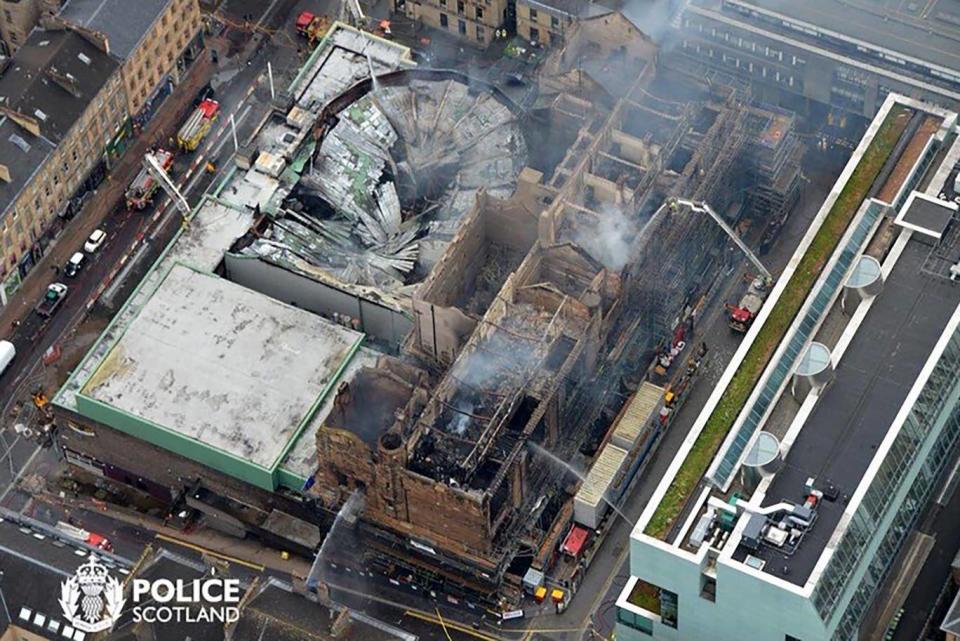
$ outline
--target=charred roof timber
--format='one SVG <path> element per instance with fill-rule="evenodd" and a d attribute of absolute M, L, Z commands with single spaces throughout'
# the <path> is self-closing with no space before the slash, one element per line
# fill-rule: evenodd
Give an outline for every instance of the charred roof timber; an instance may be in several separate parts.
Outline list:
<path fill-rule="evenodd" d="M 440 572 L 491 597 L 501 591 L 511 599 L 533 556 L 544 566 L 577 518 L 582 530 L 603 527 L 671 410 L 664 399 L 681 395 L 706 352 L 705 346 L 669 373 L 643 369 L 656 349 L 669 358 L 721 269 L 729 238 L 699 215 L 657 215 L 672 194 L 710 202 L 727 225 L 789 207 L 797 188 L 799 144 L 792 119 L 778 111 L 749 106 L 748 92 L 654 73 L 655 46 L 620 15 L 582 19 L 544 64 L 535 114 L 525 112 L 494 87 L 456 73 L 415 69 L 405 48 L 336 24 L 289 87 L 289 99 L 265 120 L 219 191 L 187 216 L 189 222 L 54 401 L 65 415 L 141 439 L 230 477 L 220 491 L 234 492 L 238 481 L 309 498 L 334 511 L 362 494 L 363 553 L 419 571 Z M 177 346 L 154 366 L 143 356 L 157 343 Z M 234 397 L 242 386 L 262 390 L 256 399 Z M 134 412 L 142 427 L 134 431 L 120 418 Z M 265 331 L 276 350 L 253 346 Z M 556 137 L 530 134 L 534 126 L 558 131 Z M 216 310 L 229 320 L 226 326 L 209 325 Z M 232 359 L 259 361 L 257 372 Z M 605 99 L 588 101 L 583 86 Z"/>

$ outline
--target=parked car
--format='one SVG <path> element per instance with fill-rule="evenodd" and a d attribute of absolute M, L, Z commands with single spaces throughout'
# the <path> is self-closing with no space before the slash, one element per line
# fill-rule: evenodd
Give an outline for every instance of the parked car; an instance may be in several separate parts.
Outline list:
<path fill-rule="evenodd" d="M 84 251 L 88 253 L 92 254 L 99 250 L 105 241 L 106 239 L 106 234 L 103 230 L 98 229 L 91 233 L 91 234 L 84 245 Z"/>
<path fill-rule="evenodd" d="M 86 262 L 86 256 L 81 252 L 75 252 L 64 267 L 64 273 L 67 277 L 72 278 L 78 275 L 83 268 Z"/>
<path fill-rule="evenodd" d="M 36 308 L 36 312 L 42 317 L 47 318 L 53 315 L 58 308 L 60 307 L 68 292 L 68 288 L 65 284 L 57 282 L 49 285 L 42 299 Z"/>

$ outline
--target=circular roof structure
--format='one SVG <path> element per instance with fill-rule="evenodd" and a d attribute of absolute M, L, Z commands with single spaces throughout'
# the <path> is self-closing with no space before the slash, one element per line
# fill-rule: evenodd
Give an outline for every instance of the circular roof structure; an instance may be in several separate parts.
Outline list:
<path fill-rule="evenodd" d="M 773 461 L 779 456 L 780 450 L 780 443 L 776 436 L 766 431 L 760 431 L 753 443 L 744 460 L 744 465 L 751 467 L 759 467 L 767 465 Z"/>
<path fill-rule="evenodd" d="M 460 226 L 460 219 L 474 207 L 479 189 L 494 197 L 508 198 L 515 190 L 517 176 L 527 162 L 527 145 L 511 105 L 492 88 L 466 81 L 463 77 L 435 72 L 425 75 L 399 71 L 388 78 L 378 78 L 364 95 L 353 89 L 341 97 L 310 163 L 301 176 L 295 196 L 305 220 L 293 221 L 290 235 L 308 237 L 299 226 L 313 227 L 310 239 L 321 237 L 302 252 L 311 262 L 337 275 L 342 281 L 393 289 L 415 282 L 436 263 Z"/>
<path fill-rule="evenodd" d="M 829 349 L 821 343 L 817 342 L 812 342 L 802 356 L 797 366 L 796 374 L 800 376 L 814 376 L 831 367 L 831 354 Z"/>
<path fill-rule="evenodd" d="M 861 255 L 852 270 L 847 282 L 846 286 L 852 288 L 859 289 L 867 287 L 878 281 L 882 276 L 882 271 L 880 263 L 874 257 L 867 255 Z"/>

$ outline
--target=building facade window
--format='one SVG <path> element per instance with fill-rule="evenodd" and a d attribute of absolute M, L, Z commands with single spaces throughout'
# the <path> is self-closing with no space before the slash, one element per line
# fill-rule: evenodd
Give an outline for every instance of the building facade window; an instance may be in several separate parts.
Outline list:
<path fill-rule="evenodd" d="M 463 20 L 458 20 L 458 33 L 461 35 L 466 35 L 467 31 L 466 26 L 466 22 Z"/>
<path fill-rule="evenodd" d="M 653 635 L 653 622 L 649 619 L 641 615 L 635 614 L 623 608 L 617 607 L 617 621 L 633 629 L 648 635 Z"/>
<path fill-rule="evenodd" d="M 529 16 L 531 21 L 537 21 L 538 17 L 538 13 L 536 9 L 529 9 Z"/>
<path fill-rule="evenodd" d="M 448 16 L 444 13 L 440 13 L 440 23 L 441 27 L 446 28 L 448 27 Z"/>
<path fill-rule="evenodd" d="M 660 597 L 661 618 L 664 625 L 676 629 L 678 626 L 678 597 L 677 593 L 667 590 L 661 588 Z"/>
<path fill-rule="evenodd" d="M 960 333 L 955 331 L 884 459 L 862 501 L 854 513 L 846 531 L 813 594 L 813 601 L 824 620 L 830 620 L 845 591 L 851 592 L 834 635 L 835 640 L 854 637 L 878 585 L 885 577 L 895 556 L 938 482 L 947 461 L 955 460 L 960 441 Z M 867 565 L 860 581 L 850 581 L 860 565 Z M 928 451 L 920 457 L 926 443 L 932 443 Z M 869 552 L 870 544 L 875 542 L 875 551 Z M 891 499 L 899 495 L 904 497 L 899 501 Z"/>

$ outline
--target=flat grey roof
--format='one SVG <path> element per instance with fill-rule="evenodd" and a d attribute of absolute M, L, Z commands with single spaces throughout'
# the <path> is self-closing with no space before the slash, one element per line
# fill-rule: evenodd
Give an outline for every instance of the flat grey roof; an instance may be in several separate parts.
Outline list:
<path fill-rule="evenodd" d="M 942 31 L 933 31 L 921 22 L 907 18 L 890 11 L 884 12 L 878 7 L 876 12 L 834 0 L 736 0 L 760 9 L 778 13 L 785 17 L 811 24 L 875 46 L 893 51 L 956 71 L 960 69 L 960 27 L 941 20 L 935 24 Z M 949 30 L 949 35 L 943 32 L 944 28 Z"/>
<path fill-rule="evenodd" d="M 285 470 L 304 479 L 308 478 L 317 468 L 316 437 L 317 432 L 325 423 L 332 411 L 336 396 L 335 389 L 328 394 L 310 422 L 289 452 L 281 467 Z M 369 347 L 360 346 L 347 366 L 343 371 L 339 380 L 352 385 L 358 372 L 365 367 L 375 367 L 380 355 Z"/>
<path fill-rule="evenodd" d="M 918 192 L 914 192 L 896 219 L 897 223 L 924 234 L 938 239 L 942 237 L 957 209 L 955 204 L 924 196 Z"/>
<path fill-rule="evenodd" d="M 127 59 L 154 22 L 171 0 L 71 0 L 61 9 L 60 16 L 83 27 L 103 33 L 107 38 L 110 53 L 123 60 Z"/>
<path fill-rule="evenodd" d="M 32 135 L 5 116 L 0 116 L 0 164 L 6 166 L 10 174 L 11 182 L 0 181 L 0 219 L 13 204 L 21 190 L 22 190 L 56 147 L 48 140 Z"/>
<path fill-rule="evenodd" d="M 274 465 L 309 414 L 311 407 L 325 392 L 364 335 L 332 323 L 312 313 L 287 305 L 214 275 L 199 272 L 184 265 L 175 265 L 87 383 L 84 393 L 94 399 L 129 414 L 268 469 Z"/>
<path fill-rule="evenodd" d="M 944 618 L 940 628 L 941 631 L 952 634 L 956 636 L 960 636 L 960 593 L 958 593 L 954 599 Z"/>
<path fill-rule="evenodd" d="M 767 490 L 764 506 L 772 505 L 785 500 L 802 503 L 806 479 L 813 477 L 822 485 L 829 480 L 838 488 L 841 498 L 834 502 L 822 501 L 818 509 L 818 518 L 793 556 L 788 557 L 764 545 L 752 555 L 768 561 L 764 571 L 801 586 L 806 582 L 838 524 L 845 507 L 843 497 L 853 494 L 945 327 L 960 302 L 960 289 L 946 280 L 923 275 L 919 270 L 930 248 L 911 238 L 840 362 L 834 382 L 828 387 L 800 431 L 780 470 Z M 742 560 L 747 552 L 740 546 L 733 558 Z"/>
<path fill-rule="evenodd" d="M 246 207 L 233 208 L 211 197 L 205 197 L 187 226 L 168 248 L 158 264 L 151 269 L 88 354 L 74 370 L 71 376 L 58 392 L 53 402 L 72 411 L 77 411 L 76 394 L 84 386 L 106 357 L 110 350 L 152 295 L 153 291 L 162 284 L 168 269 L 179 262 L 191 265 L 197 269 L 213 272 L 220 263 L 227 248 L 248 231 L 253 220 L 253 212 Z"/>
<path fill-rule="evenodd" d="M 118 67 L 117 61 L 103 52 L 83 37 L 72 31 L 46 31 L 34 29 L 22 47 L 18 49 L 9 68 L 0 75 L 0 103 L 38 121 L 41 135 L 58 144 L 80 117 Z M 54 72 L 59 73 L 60 81 L 55 80 Z"/>

